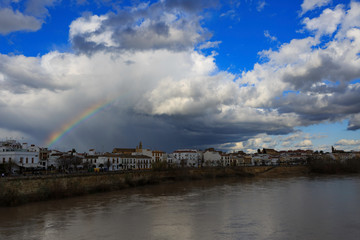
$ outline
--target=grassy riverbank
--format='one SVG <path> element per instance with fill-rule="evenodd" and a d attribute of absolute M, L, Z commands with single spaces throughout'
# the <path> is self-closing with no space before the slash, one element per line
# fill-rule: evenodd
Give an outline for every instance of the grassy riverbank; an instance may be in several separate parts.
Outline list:
<path fill-rule="evenodd" d="M 126 188 L 175 181 L 197 180 L 214 178 L 235 177 L 252 177 L 256 176 L 269 177 L 278 177 L 303 175 L 309 172 L 307 166 L 283 167 L 261 166 L 257 167 L 216 168 L 187 169 L 189 168 L 179 169 L 173 169 L 154 171 L 115 172 L 101 173 L 66 175 L 42 176 L 34 177 L 6 178 L 0 179 L 0 206 L 14 206 L 30 202 L 63 198 L 82 195 L 99 192 L 118 190 Z"/>

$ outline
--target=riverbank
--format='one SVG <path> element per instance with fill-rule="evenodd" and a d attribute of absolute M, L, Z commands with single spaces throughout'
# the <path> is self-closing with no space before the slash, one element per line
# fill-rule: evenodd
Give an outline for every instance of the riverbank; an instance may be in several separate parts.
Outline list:
<path fill-rule="evenodd" d="M 65 175 L 46 176 L 11 178 L 4 178 L 0 179 L 0 206 L 14 206 L 24 204 L 30 202 L 63 198 L 82 195 L 99 192 L 112 191 L 132 187 L 174 181 L 196 180 L 213 178 L 234 177 L 280 177 L 306 175 L 310 172 L 307 166 L 295 166 L 287 167 L 279 166 L 275 167 L 271 166 L 259 166 L 257 167 L 214 168 L 188 169 L 173 169 L 158 171 L 145 171 L 117 172 Z"/>

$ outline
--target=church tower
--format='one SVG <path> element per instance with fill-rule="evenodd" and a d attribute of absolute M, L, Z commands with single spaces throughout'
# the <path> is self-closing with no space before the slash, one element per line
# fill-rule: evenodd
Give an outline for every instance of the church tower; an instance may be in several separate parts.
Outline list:
<path fill-rule="evenodd" d="M 136 152 L 140 152 L 141 154 L 142 150 L 142 142 L 140 141 L 138 146 L 136 148 Z"/>

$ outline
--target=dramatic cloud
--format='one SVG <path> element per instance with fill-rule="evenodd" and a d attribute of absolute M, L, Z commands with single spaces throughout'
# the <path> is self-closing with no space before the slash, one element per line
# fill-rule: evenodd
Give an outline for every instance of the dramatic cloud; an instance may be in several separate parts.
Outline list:
<path fill-rule="evenodd" d="M 276 51 L 270 50 L 261 52 L 261 56 L 267 61 L 262 64 L 256 64 L 252 71 L 244 72 L 239 82 L 242 87 L 239 91 L 246 96 L 245 105 L 253 107 L 265 107 L 276 108 L 283 113 L 296 113 L 300 118 L 303 126 L 325 120 L 340 120 L 360 111 L 360 87 L 359 83 L 350 83 L 360 77 L 360 61 L 358 53 L 360 52 L 360 30 L 352 24 L 341 24 L 341 26 L 336 32 L 333 40 L 324 43 L 316 37 L 309 37 L 302 39 L 294 39 L 289 44 L 284 44 Z M 360 12 L 353 9 L 359 9 L 359 3 L 353 2 L 346 15 L 339 17 L 345 23 L 349 22 L 349 19 L 356 19 Z M 317 26 L 313 18 L 313 29 L 322 29 L 322 24 Z M 341 7 L 337 7 L 335 11 L 343 12 Z"/>
<path fill-rule="evenodd" d="M 316 8 L 322 7 L 327 5 L 332 1 L 330 0 L 303 0 L 305 1 L 301 4 L 302 12 L 301 10 L 301 15 L 305 14 L 307 12 L 312 10 Z"/>
<path fill-rule="evenodd" d="M 73 21 L 70 26 L 69 39 L 76 53 L 51 52 L 37 57 L 0 55 L 0 125 L 9 132 L 21 132 L 26 136 L 37 136 L 45 141 L 51 133 L 99 103 L 106 103 L 96 115 L 76 127 L 75 133 L 68 132 L 65 140 L 54 147 L 71 147 L 76 144 L 81 150 L 88 147 L 100 148 L 103 143 L 108 151 L 111 147 L 132 145 L 141 140 L 150 147 L 170 151 L 175 148 L 217 146 L 229 149 L 240 147 L 249 151 L 262 147 L 309 148 L 313 146 L 312 138 L 299 134 L 293 128 L 328 121 L 349 120 L 348 130 L 357 130 L 360 126 L 360 84 L 356 80 L 360 78 L 360 3 L 352 2 L 348 8 L 340 5 L 332 9 L 325 9 L 318 18 L 305 18 L 303 31 L 309 31 L 310 36 L 279 45 L 278 49 L 260 51 L 261 62 L 255 64 L 252 70 L 236 74 L 217 69 L 215 52 L 208 56 L 199 50 L 218 46 L 219 41 L 209 42 L 210 34 L 202 25 L 199 12 L 204 8 L 213 6 L 211 1 L 162 1 L 154 3 L 146 3 L 101 15 L 86 14 Z M 42 6 L 50 6 L 56 1 L 31 1 Z M 266 37 L 275 38 L 267 32 L 263 32 Z M 312 8 L 323 5 L 313 3 Z M 329 19 L 328 26 L 322 23 Z M 47 14 L 42 10 L 36 14 Z"/>
<path fill-rule="evenodd" d="M 11 32 L 18 31 L 36 31 L 40 29 L 42 24 L 42 22 L 34 17 L 25 15 L 18 11 L 13 11 L 12 9 L 8 8 L 3 8 L 1 9 L 0 10 L 0 33 L 3 34 L 7 34 Z"/>
<path fill-rule="evenodd" d="M 47 134 L 75 117 L 95 103 L 105 100 L 112 101 L 111 105 L 102 111 L 98 116 L 82 126 L 92 131 L 77 129 L 81 134 L 73 137 L 75 142 L 83 142 L 86 147 L 97 142 L 97 138 L 89 137 L 95 135 L 114 143 L 118 142 L 125 144 L 131 135 L 134 141 L 142 140 L 163 147 L 167 150 L 172 147 L 187 146 L 196 146 L 222 143 L 227 140 L 238 141 L 258 133 L 283 134 L 292 131 L 292 127 L 297 125 L 296 118 L 293 114 L 280 114 L 273 110 L 254 109 L 239 105 L 237 88 L 232 75 L 222 72 L 217 73 L 213 56 L 206 57 L 196 52 L 176 52 L 165 50 L 129 52 L 125 54 L 96 53 L 90 56 L 82 55 L 64 54 L 53 52 L 39 58 L 29 59 L 18 56 L 11 59 L 12 66 L 26 65 L 35 70 L 33 75 L 45 76 L 31 82 L 32 74 L 25 72 L 12 78 L 10 69 L 4 67 L 2 71 L 3 77 L 0 82 L 8 88 L 2 88 L 0 95 L 3 102 L 1 124 L 11 129 L 21 129 L 30 136 L 34 130 L 45 139 Z M 12 82 L 21 83 L 24 87 L 20 93 Z M 165 136 L 155 141 L 153 138 L 154 134 Z M 167 140 L 169 136 L 178 140 L 171 142 Z M 51 80 L 59 85 L 49 85 Z M 49 81 L 42 81 L 47 75 Z M 158 126 L 144 128 L 140 126 Z M 107 128 L 96 126 L 112 126 Z M 127 64 L 130 59 L 132 64 Z"/>
<path fill-rule="evenodd" d="M 99 16 L 85 16 L 78 19 L 71 24 L 70 29 L 70 39 L 74 48 L 80 52 L 91 53 L 98 51 L 131 50 L 144 50 L 167 49 L 175 51 L 180 51 L 193 48 L 198 43 L 206 39 L 210 36 L 206 29 L 202 28 L 199 22 L 201 18 L 195 13 L 204 7 L 208 7 L 212 5 L 212 1 L 205 2 L 199 1 L 162 1 L 151 5 L 143 4 L 130 10 L 120 10 L 116 13 L 111 12 L 105 15 Z"/>

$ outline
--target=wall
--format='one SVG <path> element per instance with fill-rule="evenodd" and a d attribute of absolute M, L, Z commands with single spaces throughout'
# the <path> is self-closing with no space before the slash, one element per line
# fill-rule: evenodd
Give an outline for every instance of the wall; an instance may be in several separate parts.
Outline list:
<path fill-rule="evenodd" d="M 215 168 L 189 168 L 158 171 L 148 171 L 118 172 L 98 173 L 71 175 L 45 176 L 40 177 L 0 178 L 0 206 L 8 206 L 17 205 L 33 201 L 38 201 L 50 199 L 61 198 L 87 194 L 97 192 L 116 190 L 128 187 L 172 181 L 225 177 L 273 176 L 277 176 L 286 174 L 305 173 L 306 166 L 294 167 L 282 167 L 260 166 L 258 167 Z"/>

